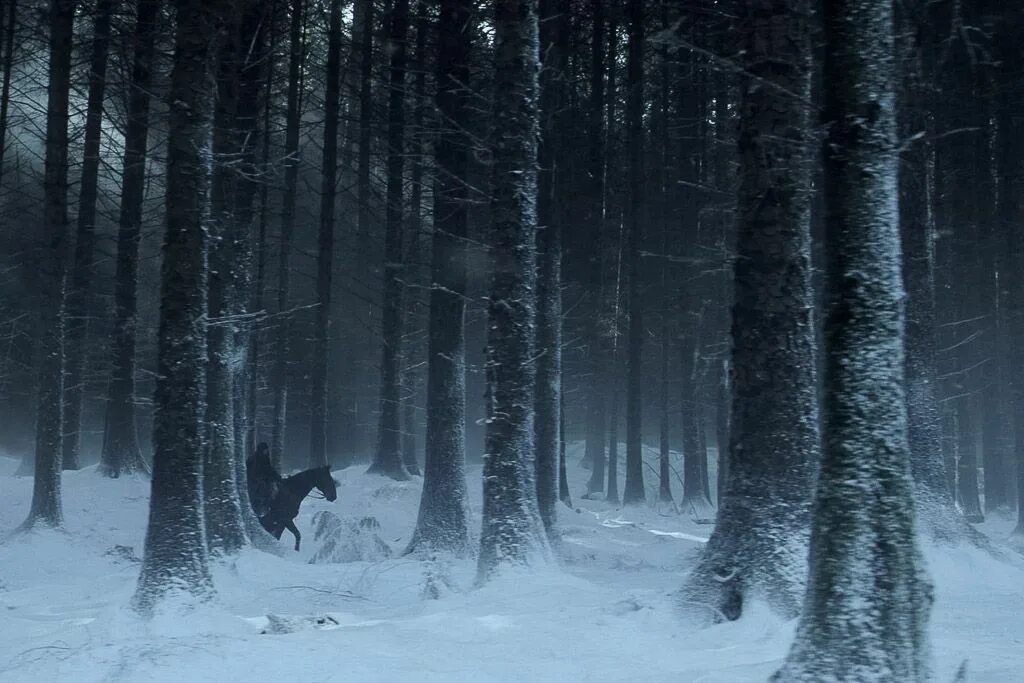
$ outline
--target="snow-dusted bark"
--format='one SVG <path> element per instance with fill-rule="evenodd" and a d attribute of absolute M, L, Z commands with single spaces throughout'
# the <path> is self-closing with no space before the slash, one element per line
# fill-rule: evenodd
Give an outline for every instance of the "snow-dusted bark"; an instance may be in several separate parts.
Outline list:
<path fill-rule="evenodd" d="M 720 495 L 716 527 L 683 593 L 688 603 L 704 604 L 733 620 L 741 614 L 747 597 L 761 597 L 782 613 L 795 616 L 803 590 L 811 465 L 819 451 L 815 387 L 815 368 L 810 273 L 809 142 L 810 6 L 808 0 L 770 0 L 744 4 L 737 28 L 741 35 L 744 74 L 739 109 L 739 177 L 737 240 L 734 274 L 735 297 L 732 324 L 732 411 L 725 486 Z"/>
<path fill-rule="evenodd" d="M 112 370 L 109 386 L 104 437 L 100 465 L 101 471 L 111 477 L 138 471 L 148 472 L 148 466 L 142 458 L 138 442 L 135 408 L 135 390 L 138 260 L 144 196 L 152 75 L 151 69 L 155 51 L 155 28 L 161 0 L 140 0 L 137 7 L 135 30 L 132 39 L 132 71 L 127 106 L 114 294 L 114 320 Z"/>
<path fill-rule="evenodd" d="M 643 339 L 646 334 L 643 319 L 645 303 L 643 295 L 643 270 L 639 259 L 643 235 L 641 209 L 643 202 L 643 115 L 644 3 L 640 0 L 628 0 L 626 11 L 628 26 L 626 100 L 626 142 L 628 161 L 628 179 L 629 192 L 625 210 L 628 238 L 627 264 L 628 276 L 629 336 L 627 357 L 626 408 L 626 474 L 622 500 L 624 504 L 641 504 L 645 498 L 642 454 L 644 385 L 643 380 Z"/>
<path fill-rule="evenodd" d="M 388 98 L 387 167 L 387 186 L 381 327 L 382 345 L 378 440 L 377 451 L 368 471 L 399 480 L 410 478 L 402 459 L 401 444 L 401 375 L 404 321 L 402 276 L 404 268 L 403 239 L 403 203 L 405 144 L 405 91 L 409 4 L 408 0 L 395 0 L 390 13 L 389 47 L 390 57 Z"/>
<path fill-rule="evenodd" d="M 166 212 L 167 222 L 161 270 L 161 310 L 158 340 L 156 389 L 154 399 L 154 459 L 149 518 L 143 563 L 134 600 L 136 608 L 146 613 L 168 592 L 181 591 L 203 599 L 212 593 L 203 520 L 202 483 L 202 458 L 204 439 L 207 278 L 206 224 L 208 216 L 207 194 L 211 162 L 210 139 L 212 79 L 207 63 L 222 5 L 201 0 L 176 0 L 176 37 L 169 100 Z"/>
<path fill-rule="evenodd" d="M 825 324 L 824 446 L 813 516 L 808 586 L 795 643 L 775 681 L 923 681 L 928 679 L 926 629 L 932 594 L 915 537 L 904 387 L 903 292 L 897 198 L 898 147 L 895 114 L 894 33 L 892 3 L 881 0 L 831 0 L 825 10 L 826 41 L 824 74 L 827 133 L 825 144 L 825 197 L 827 209 L 828 305 Z"/>
<path fill-rule="evenodd" d="M 61 494 L 64 364 L 63 331 L 64 322 L 63 294 L 67 237 L 68 116 L 73 26 L 75 4 L 74 0 L 52 0 L 50 4 L 48 92 L 44 168 L 43 251 L 35 265 L 40 297 L 38 352 L 38 380 L 34 482 L 31 509 L 23 528 L 39 525 L 57 527 L 63 524 Z"/>
<path fill-rule="evenodd" d="M 65 345 L 66 353 L 64 411 L 63 470 L 78 470 L 81 466 L 79 453 L 87 329 L 86 314 L 92 282 L 101 139 L 103 110 L 112 16 L 114 5 L 113 0 L 99 0 L 95 7 L 89 77 L 87 107 L 75 245 L 71 273 L 65 299 Z"/>
<path fill-rule="evenodd" d="M 932 210 L 934 187 L 932 180 L 933 148 L 929 135 L 905 147 L 900 157 L 899 184 L 899 212 L 902 246 L 903 282 L 907 292 L 905 336 L 905 364 L 908 437 L 918 519 L 932 537 L 951 542 L 971 531 L 956 508 L 948 485 L 942 450 L 942 427 L 939 413 L 936 344 L 934 217 Z M 897 43 L 899 54 L 898 126 L 901 141 L 929 132 L 929 88 L 926 82 L 925 47 L 919 39 L 926 31 L 926 2 L 903 2 L 897 5 L 897 21 L 906 40 Z"/>
<path fill-rule="evenodd" d="M 463 556 L 471 553 L 468 523 L 469 518 L 465 471 L 465 416 L 466 412 L 464 315 L 465 307 L 468 212 L 466 178 L 470 145 L 467 133 L 471 38 L 473 26 L 470 20 L 472 4 L 469 0 L 442 0 L 438 22 L 439 34 L 435 101 L 440 123 L 435 144 L 434 227 L 432 241 L 431 281 L 428 325 L 426 423 L 424 481 L 416 529 L 408 551 L 441 551 Z"/>
<path fill-rule="evenodd" d="M 498 0 L 495 4 L 494 40 L 495 76 L 493 134 L 492 230 L 490 252 L 493 275 L 488 306 L 489 326 L 486 369 L 488 382 L 481 545 L 477 580 L 485 581 L 504 564 L 522 564 L 549 557 L 550 551 L 538 512 L 534 477 L 533 410 L 535 376 L 534 342 L 536 261 L 534 240 L 536 231 L 539 39 L 537 0 Z"/>

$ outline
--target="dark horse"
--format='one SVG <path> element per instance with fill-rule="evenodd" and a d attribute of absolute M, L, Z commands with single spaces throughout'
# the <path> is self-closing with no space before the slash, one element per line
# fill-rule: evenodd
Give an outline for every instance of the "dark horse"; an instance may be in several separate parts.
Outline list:
<path fill-rule="evenodd" d="M 271 464 L 265 444 L 260 444 L 255 455 L 248 459 L 248 486 L 253 507 L 262 526 L 279 540 L 284 530 L 289 530 L 295 538 L 295 550 L 299 551 L 301 535 L 293 521 L 298 514 L 302 502 L 314 488 L 318 489 L 326 500 L 333 502 L 337 497 L 336 483 L 327 465 L 304 471 L 282 479 Z"/>

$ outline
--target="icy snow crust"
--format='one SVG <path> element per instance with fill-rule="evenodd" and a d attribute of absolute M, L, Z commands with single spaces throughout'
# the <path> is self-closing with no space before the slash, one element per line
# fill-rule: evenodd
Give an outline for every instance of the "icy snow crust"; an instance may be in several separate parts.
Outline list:
<path fill-rule="evenodd" d="M 646 507 L 622 508 L 579 498 L 590 472 L 578 468 L 582 444 L 568 448 L 570 484 L 580 512 L 557 508 L 564 539 L 559 566 L 503 572 L 482 588 L 473 588 L 476 560 L 416 559 L 401 556 L 415 523 L 421 479 L 398 483 L 352 468 L 334 473 L 340 482 L 338 504 L 308 499 L 296 524 L 313 539 L 313 515 L 326 510 L 347 518 L 375 517 L 381 525 L 377 532 L 396 554 L 391 560 L 337 564 L 308 564 L 319 542 L 280 557 L 249 550 L 230 563 L 213 563 L 217 599 L 189 610 L 171 600 L 151 621 L 143 621 L 128 607 L 138 575 L 147 515 L 148 479 L 127 477 L 112 481 L 91 468 L 64 474 L 66 532 L 42 531 L 0 541 L 0 681 L 146 682 L 265 681 L 665 681 L 690 682 L 763 681 L 779 667 L 793 636 L 795 622 L 783 622 L 758 605 L 749 606 L 742 620 L 697 630 L 677 610 L 679 588 L 711 529 L 688 518 Z M 1024 666 L 1024 563 L 1010 566 L 974 549 L 925 548 L 937 592 L 931 627 L 936 680 L 949 680 L 965 658 L 971 683 L 1017 681 Z M 14 529 L 28 512 L 32 479 L 13 477 L 18 460 L 0 456 L 0 529 Z M 481 495 L 480 466 L 468 468 L 473 531 L 478 534 Z M 1008 536 L 1014 522 L 996 518 L 983 529 L 998 541 Z M 656 481 L 649 481 L 648 500 L 657 500 Z"/>

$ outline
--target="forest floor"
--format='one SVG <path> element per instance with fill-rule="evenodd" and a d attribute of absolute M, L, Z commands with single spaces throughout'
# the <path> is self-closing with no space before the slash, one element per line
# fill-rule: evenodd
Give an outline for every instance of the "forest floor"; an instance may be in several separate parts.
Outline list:
<path fill-rule="evenodd" d="M 297 522 L 303 534 L 303 551 L 294 553 L 286 531 L 280 557 L 252 550 L 213 568 L 218 598 L 185 614 L 173 607 L 146 622 L 127 607 L 137 578 L 147 516 L 148 480 L 132 478 L 109 481 L 90 467 L 64 476 L 66 532 L 49 531 L 6 537 L 28 514 L 32 480 L 13 476 L 17 460 L 0 456 L 0 567 L 0 681 L 139 682 L 263 681 L 306 683 L 333 681 L 764 681 L 785 656 L 796 625 L 753 605 L 741 621 L 697 629 L 681 616 L 674 594 L 711 529 L 665 506 L 622 508 L 577 497 L 590 473 L 578 467 L 579 447 L 568 452 L 575 509 L 558 508 L 564 538 L 557 565 L 504 575 L 481 588 L 474 588 L 475 563 L 470 560 L 444 564 L 400 557 L 416 520 L 421 479 L 399 483 L 364 473 L 365 465 L 335 473 L 340 483 L 337 503 L 308 499 Z M 931 625 L 936 681 L 951 681 L 961 662 L 968 659 L 968 680 L 977 683 L 1022 680 L 1024 665 L 1024 563 L 1006 564 L 974 549 L 925 548 L 937 594 Z M 344 518 L 375 517 L 392 558 L 329 564 L 308 563 L 322 545 L 314 538 L 313 515 L 326 509 Z M 471 504 L 478 522 L 480 506 L 480 466 L 469 468 Z M 999 542 L 1011 531 L 1012 521 L 996 516 L 983 529 Z M 648 481 L 649 500 L 657 499 L 655 482 Z"/>

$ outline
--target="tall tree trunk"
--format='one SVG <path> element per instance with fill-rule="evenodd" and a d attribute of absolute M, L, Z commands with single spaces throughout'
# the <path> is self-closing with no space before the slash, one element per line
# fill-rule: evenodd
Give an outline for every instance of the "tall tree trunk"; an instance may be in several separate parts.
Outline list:
<path fill-rule="evenodd" d="M 488 307 L 489 324 L 487 353 L 488 403 L 485 443 L 483 519 L 477 581 L 484 582 L 504 564 L 523 564 L 548 557 L 550 551 L 538 512 L 534 477 L 533 406 L 535 377 L 533 328 L 535 320 L 534 290 L 536 277 L 535 238 L 536 229 L 539 42 L 537 0 L 499 0 L 495 6 L 494 35 L 495 72 L 492 205 L 493 223 L 490 251 L 493 276 Z"/>
<path fill-rule="evenodd" d="M 466 408 L 464 323 L 467 263 L 468 194 L 467 176 L 471 144 L 469 139 L 470 51 L 474 27 L 471 21 L 472 0 L 442 0 L 437 24 L 439 33 L 435 98 L 439 128 L 435 141 L 435 174 L 428 349 L 424 481 L 416 528 L 408 551 L 444 551 L 463 557 L 471 552 L 468 527 L 469 514 L 465 472 L 465 430 Z"/>
<path fill-rule="evenodd" d="M 409 0 L 396 0 L 391 12 L 389 43 L 390 54 L 388 116 L 387 186 L 382 325 L 382 350 L 379 412 L 378 449 L 368 471 L 402 481 L 409 478 L 401 454 L 401 375 L 404 325 L 403 314 L 403 202 L 405 143 L 405 86 L 409 13 Z"/>
<path fill-rule="evenodd" d="M 712 605 L 731 620 L 740 617 L 747 596 L 762 594 L 779 613 L 795 615 L 802 596 L 811 464 L 819 452 L 815 382 L 813 299 L 810 280 L 809 142 L 807 105 L 810 91 L 810 8 L 807 0 L 772 0 L 744 6 L 739 25 L 744 73 L 740 104 L 738 234 L 734 273 L 735 295 L 732 326 L 733 410 L 726 479 L 715 528 L 696 569 L 688 580 L 686 593 L 695 602 Z"/>
<path fill-rule="evenodd" d="M 607 325 L 601 324 L 608 316 L 605 305 L 607 300 L 604 256 L 609 233 L 605 224 L 605 46 L 605 0 L 591 0 L 591 20 L 593 24 L 591 47 L 588 153 L 587 160 L 588 174 L 592 183 L 584 221 L 595 233 L 588 271 L 593 304 L 590 320 L 588 355 L 591 383 L 587 398 L 585 461 L 591 464 L 591 475 L 587 484 L 587 495 L 603 492 L 605 487 L 605 460 L 607 397 L 608 385 L 606 367 L 609 343 Z"/>
<path fill-rule="evenodd" d="M 72 0 L 51 0 L 50 7 L 48 88 L 44 172 L 43 255 L 35 265 L 40 294 L 38 353 L 39 352 L 34 485 L 30 513 L 22 528 L 27 529 L 37 525 L 60 527 L 63 523 L 61 492 L 63 408 L 64 381 L 63 296 L 68 230 L 67 201 L 68 151 L 68 117 L 74 13 L 76 2 Z"/>
<path fill-rule="evenodd" d="M 274 365 L 272 379 L 274 399 L 271 445 L 271 458 L 276 469 L 281 470 L 287 421 L 289 342 L 291 326 L 291 316 L 287 314 L 290 295 L 290 265 L 291 245 L 294 228 L 299 162 L 300 90 L 300 75 L 303 64 L 303 16 L 305 4 L 304 0 L 293 0 L 289 33 L 289 58 L 286 113 L 284 186 L 282 201 L 277 277 L 278 282 L 277 307 L 279 318 L 275 332 Z"/>
<path fill-rule="evenodd" d="M 553 541 L 557 538 L 558 452 L 562 365 L 561 249 L 563 225 L 566 215 L 563 202 L 568 201 L 565 141 L 565 120 L 567 108 L 565 93 L 568 60 L 569 8 L 566 0 L 540 0 L 540 29 L 542 64 L 540 76 L 541 133 L 539 149 L 537 259 L 536 316 L 536 379 L 534 403 L 534 437 L 536 486 L 540 515 L 549 539 Z"/>
<path fill-rule="evenodd" d="M 624 504 L 638 504 L 645 500 L 642 453 L 643 369 L 644 307 L 640 255 L 643 232 L 641 209 L 643 205 L 643 93 L 644 17 L 642 0 L 627 0 L 628 33 L 627 62 L 626 137 L 629 173 L 629 194 L 626 204 L 626 220 L 628 232 L 628 296 L 629 318 L 628 371 L 626 391 L 626 477 L 622 500 Z"/>
<path fill-rule="evenodd" d="M 133 603 L 139 611 L 148 612 L 170 591 L 184 591 L 202 599 L 213 593 L 206 547 L 202 497 L 202 458 L 204 437 L 207 288 L 206 226 L 209 208 L 207 204 L 212 88 L 212 77 L 207 63 L 224 7 L 204 0 L 176 0 L 176 37 L 169 101 L 166 209 L 167 222 L 161 270 L 161 303 L 155 396 L 153 478 L 143 564 Z"/>
<path fill-rule="evenodd" d="M 257 179 L 264 170 L 257 160 L 257 142 L 260 138 L 260 115 L 264 107 L 263 97 L 270 97 L 264 90 L 270 57 L 266 39 L 272 30 L 272 6 L 258 0 L 236 0 L 237 27 L 235 40 L 236 104 L 232 125 L 233 145 L 237 170 L 231 199 L 231 235 L 234 259 L 230 269 L 232 294 L 228 307 L 231 352 L 233 435 L 234 492 L 239 502 L 245 534 L 249 540 L 265 549 L 276 549 L 277 545 L 262 528 L 251 506 L 248 494 L 246 466 L 247 456 L 252 452 L 247 446 L 247 438 L 251 432 L 248 409 L 252 367 L 248 354 L 252 351 L 255 335 L 249 314 L 254 286 L 253 275 L 256 270 L 254 246 L 255 206 L 261 186 Z"/>
<path fill-rule="evenodd" d="M 558 492 L 559 500 L 571 509 L 573 505 L 568 482 L 566 459 L 565 408 L 564 392 L 561 396 L 559 415 L 559 471 L 558 475 L 559 481 L 559 485 Z"/>
<path fill-rule="evenodd" d="M 94 13 L 92 52 L 90 66 L 82 167 L 76 237 L 70 281 L 65 300 L 65 409 L 63 435 L 63 470 L 76 470 L 81 467 L 80 448 L 81 415 L 85 381 L 84 372 L 88 326 L 87 317 L 92 279 L 95 237 L 95 225 L 103 111 L 113 0 L 98 0 Z"/>
<path fill-rule="evenodd" d="M 422 255 L 427 250 L 423 238 L 423 183 L 426 148 L 426 137 L 424 133 L 427 53 L 427 39 L 430 26 L 427 16 L 427 0 L 418 0 L 416 18 L 414 103 L 412 141 L 413 152 L 410 185 L 409 241 L 406 250 L 407 278 L 417 283 L 406 298 L 406 314 L 410 328 L 420 329 L 424 322 L 423 280 Z M 425 352 L 425 346 L 419 334 L 410 343 L 403 359 L 402 438 L 402 461 L 410 475 L 422 476 L 418 461 L 416 435 L 419 423 L 416 403 L 422 386 L 421 357 Z"/>
<path fill-rule="evenodd" d="M 220 31 L 216 60 L 217 94 L 215 100 L 213 139 L 214 164 L 210 196 L 212 216 L 209 251 L 206 398 L 207 441 L 203 471 L 203 497 L 207 544 L 212 553 L 234 554 L 246 543 L 246 537 L 238 491 L 236 422 L 237 418 L 235 357 L 238 350 L 235 341 L 237 302 L 244 294 L 237 286 L 238 272 L 247 266 L 239 249 L 246 236 L 239 232 L 244 217 L 237 215 L 236 197 L 245 181 L 242 176 L 242 146 L 246 143 L 240 120 L 250 112 L 243 112 L 240 96 L 251 35 L 247 35 L 247 7 L 236 2 L 230 17 Z"/>
<path fill-rule="evenodd" d="M 907 146 L 901 155 L 899 178 L 899 199 L 904 283 L 907 293 L 905 342 L 908 435 L 918 517 L 934 537 L 945 538 L 956 530 L 957 514 L 948 488 L 941 443 L 942 435 L 937 390 L 934 238 L 934 218 L 931 207 L 934 197 L 934 184 L 931 180 L 933 146 L 927 137 Z M 920 4 L 897 5 L 897 17 L 904 35 L 913 36 L 899 51 L 901 81 L 898 93 L 900 138 L 908 140 L 929 130 L 927 91 L 924 73 L 922 35 L 930 28 L 924 23 Z"/>
<path fill-rule="evenodd" d="M 114 297 L 115 309 L 111 379 L 109 385 L 103 447 L 101 455 L 101 471 L 116 479 L 121 473 L 148 472 L 148 466 L 142 458 L 138 442 L 135 413 L 135 389 L 138 259 L 146 178 L 145 174 L 149 121 L 151 70 L 155 49 L 155 22 L 161 6 L 160 0 L 144 0 L 138 4 L 135 29 L 132 41 L 132 72 L 129 92 L 123 163 Z"/>
<path fill-rule="evenodd" d="M 115 312 L 111 377 L 109 385 L 104 437 L 100 468 L 107 476 L 118 477 L 123 473 L 148 472 L 148 466 L 142 458 L 138 442 L 135 411 L 135 389 L 138 258 L 146 177 L 145 173 L 149 125 L 151 71 L 155 49 L 156 23 L 162 0 L 142 0 L 138 3 L 135 29 L 132 41 L 132 68 L 127 110 L 114 292 Z"/>
<path fill-rule="evenodd" d="M 326 76 L 327 80 L 324 108 L 325 116 L 322 160 L 320 220 L 318 243 L 316 294 L 317 303 L 313 342 L 313 358 L 311 370 L 311 397 L 310 468 L 328 465 L 326 444 L 328 355 L 332 286 L 332 275 L 337 167 L 337 143 L 340 100 L 341 0 L 331 0 Z"/>
<path fill-rule="evenodd" d="M 828 124 L 825 145 L 825 196 L 829 229 L 826 245 L 829 268 L 826 286 L 829 304 L 825 323 L 824 448 L 814 508 L 808 585 L 795 643 L 775 681 L 930 681 L 926 639 L 931 590 L 916 541 L 904 388 L 903 330 L 904 326 L 897 197 L 898 143 L 893 99 L 895 89 L 893 3 L 880 0 L 833 0 L 825 5 L 825 113 Z"/>

